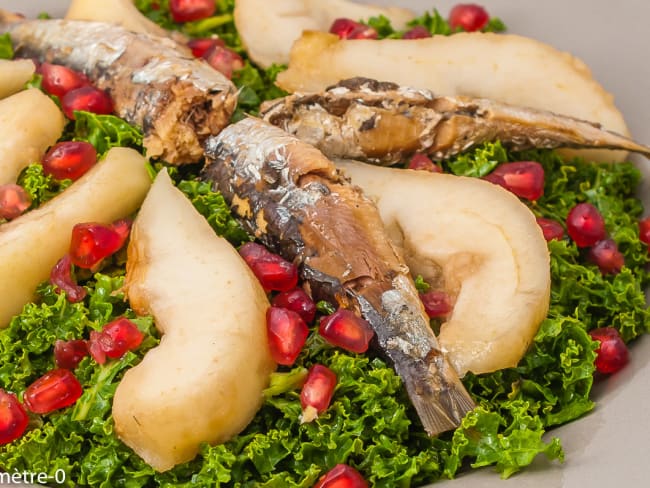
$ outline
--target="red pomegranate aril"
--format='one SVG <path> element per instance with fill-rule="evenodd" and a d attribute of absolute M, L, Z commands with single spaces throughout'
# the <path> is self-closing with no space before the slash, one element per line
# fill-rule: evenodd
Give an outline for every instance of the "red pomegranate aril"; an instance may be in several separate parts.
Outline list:
<path fill-rule="evenodd" d="M 279 364 L 289 366 L 293 364 L 300 353 L 309 333 L 308 328 L 303 319 L 295 312 L 282 308 L 273 306 L 268 308 L 266 316 L 266 320 L 268 337 L 271 354 L 275 362 Z"/>
<path fill-rule="evenodd" d="M 91 269 L 96 266 L 105 258 L 111 255 L 121 248 L 124 242 L 122 236 L 111 227 L 98 223 L 80 223 L 73 227 L 69 254 L 72 262 L 77 266 L 86 269 Z"/>
<path fill-rule="evenodd" d="M 645 244 L 650 245 L 650 217 L 645 218 L 639 221 L 639 240 Z"/>
<path fill-rule="evenodd" d="M 429 157 L 422 153 L 417 153 L 412 156 L 409 162 L 408 169 L 417 170 L 423 170 L 432 172 L 437 173 L 442 173 L 442 168 L 439 166 L 433 163 Z"/>
<path fill-rule="evenodd" d="M 302 409 L 302 422 L 309 422 L 315 419 L 320 414 L 329 408 L 337 381 L 336 374 L 324 365 L 318 364 L 314 364 L 310 369 L 301 391 L 300 397 Z"/>
<path fill-rule="evenodd" d="M 96 164 L 97 160 L 97 154 L 93 145 L 84 141 L 65 141 L 56 144 L 48 150 L 41 162 L 43 167 L 43 171 L 46 175 L 50 175 L 59 180 L 68 179 L 77 180 Z"/>
<path fill-rule="evenodd" d="M 212 16 L 216 10 L 216 5 L 215 0 L 169 0 L 169 6 L 170 12 L 173 19 L 176 23 L 181 23 L 199 20 Z"/>
<path fill-rule="evenodd" d="M 358 317 L 354 312 L 344 309 L 340 309 L 332 314 L 321 319 L 319 327 L 319 333 L 330 343 L 351 352 L 360 353 L 364 353 L 368 350 L 369 342 L 375 334 L 368 322 L 362 318 Z"/>
<path fill-rule="evenodd" d="M 121 357 L 127 352 L 138 348 L 144 339 L 144 335 L 133 322 L 123 316 L 103 326 L 102 331 L 91 331 L 88 343 L 88 348 L 91 356 L 100 364 L 105 364 L 106 357 L 116 359 Z"/>
<path fill-rule="evenodd" d="M 452 29 L 459 29 L 460 28 L 468 32 L 478 31 L 484 28 L 487 24 L 489 20 L 489 15 L 485 9 L 481 6 L 476 4 L 458 4 L 452 8 L 449 15 L 449 23 Z"/>
<path fill-rule="evenodd" d="M 68 118 L 74 120 L 74 111 L 85 111 L 97 114 L 111 114 L 113 111 L 113 104 L 111 99 L 108 94 L 104 91 L 92 86 L 82 86 L 66 93 L 61 99 L 61 106 L 64 113 Z"/>
<path fill-rule="evenodd" d="M 132 220 L 127 218 L 121 219 L 116 221 L 111 224 L 111 229 L 115 231 L 119 235 L 120 243 L 118 249 L 121 248 L 128 237 L 132 226 Z"/>
<path fill-rule="evenodd" d="M 42 76 L 41 86 L 49 94 L 61 97 L 70 91 L 83 86 L 90 85 L 90 80 L 84 74 L 61 65 L 44 62 L 38 66 L 36 72 Z"/>
<path fill-rule="evenodd" d="M 377 39 L 378 35 L 377 31 L 373 28 L 360 23 L 348 18 L 338 18 L 333 23 L 330 28 L 329 32 L 337 35 L 342 39 L 348 39 L 352 40 L 361 39 Z"/>
<path fill-rule="evenodd" d="M 272 299 L 272 306 L 285 308 L 298 314 L 303 320 L 307 324 L 311 323 L 314 319 L 316 312 L 316 305 L 306 292 L 301 288 L 296 288 L 289 291 L 279 293 Z"/>
<path fill-rule="evenodd" d="M 542 231 L 544 237 L 546 241 L 550 241 L 554 239 L 559 240 L 564 237 L 564 229 L 560 223 L 552 219 L 545 218 L 541 217 L 537 217 L 536 220 Z"/>
<path fill-rule="evenodd" d="M 587 247 L 592 246 L 601 240 L 605 239 L 606 235 L 605 223 L 603 217 L 595 206 L 589 203 L 579 203 L 572 208 L 569 213 L 566 220 L 567 232 L 570 238 L 575 242 L 578 247 Z"/>
<path fill-rule="evenodd" d="M 333 468 L 320 478 L 314 488 L 368 488 L 368 484 L 359 472 L 355 469 L 348 465 L 342 464 L 336 464 Z"/>
<path fill-rule="evenodd" d="M 0 185 L 0 218 L 11 220 L 16 218 L 24 213 L 28 209 L 31 204 L 31 198 L 24 188 L 16 184 L 10 183 L 8 184 Z"/>
<path fill-rule="evenodd" d="M 199 38 L 188 41 L 187 46 L 191 49 L 193 56 L 197 58 L 201 58 L 208 50 L 217 45 L 225 47 L 225 43 L 222 39 L 218 38 Z"/>
<path fill-rule="evenodd" d="M 27 388 L 24 393 L 24 402 L 26 407 L 31 411 L 38 414 L 45 414 L 74 404 L 83 393 L 82 386 L 74 375 L 70 370 L 62 368 L 57 368 L 47 373 L 38 379 Z"/>
<path fill-rule="evenodd" d="M 262 245 L 255 243 L 246 243 L 240 249 L 240 254 L 247 263 L 265 290 L 280 291 L 287 291 L 291 290 L 297 286 L 298 278 L 298 272 L 297 268 L 294 264 L 287 261 L 280 256 L 269 251 Z"/>
<path fill-rule="evenodd" d="M 595 360 L 595 365 L 598 372 L 608 374 L 615 373 L 624 367 L 629 361 L 629 352 L 617 329 L 610 327 L 600 327 L 589 332 L 592 339 L 601 343 L 596 351 L 597 356 Z"/>
<path fill-rule="evenodd" d="M 236 52 L 226 47 L 216 44 L 204 53 L 202 57 L 206 60 L 208 64 L 229 79 L 231 79 L 234 71 L 241 70 L 244 66 L 244 61 Z"/>
<path fill-rule="evenodd" d="M 598 266 L 602 274 L 618 274 L 624 265 L 624 256 L 619 250 L 617 244 L 614 240 L 608 238 L 597 242 L 589 251 L 588 256 L 589 260 Z"/>
<path fill-rule="evenodd" d="M 545 177 L 543 168 L 539 163 L 532 161 L 518 161 L 520 162 L 504 163 L 500 164 L 493 172 L 483 178 L 501 186 L 518 196 L 533 201 L 539 199 L 543 194 Z"/>
<path fill-rule="evenodd" d="M 89 354 L 87 342 L 85 340 L 77 339 L 75 340 L 57 340 L 54 345 L 54 356 L 57 367 L 71 370 L 75 369 L 81 360 Z"/>
<path fill-rule="evenodd" d="M 9 443 L 21 437 L 27 427 L 29 421 L 29 417 L 24 407 L 18 400 L 15 394 L 9 393 L 0 388 L 0 445 Z"/>
<path fill-rule="evenodd" d="M 82 301 L 85 297 L 87 293 L 86 289 L 82 286 L 78 285 L 72 276 L 72 262 L 68 253 L 62 257 L 52 269 L 50 275 L 50 283 L 66 293 L 67 300 L 71 303 L 76 303 Z"/>
<path fill-rule="evenodd" d="M 430 31 L 425 27 L 421 25 L 418 25 L 407 31 L 403 34 L 402 39 L 419 39 L 432 37 Z"/>
<path fill-rule="evenodd" d="M 103 349 L 112 347 L 112 341 L 109 336 L 102 335 L 102 333 L 98 331 L 92 330 L 90 333 L 88 343 L 88 350 L 91 357 L 99 364 L 104 364 L 106 361 L 106 354 Z"/>
<path fill-rule="evenodd" d="M 448 315 L 452 310 L 450 298 L 448 294 L 442 291 L 433 290 L 419 295 L 427 314 L 431 318 L 439 318 Z"/>

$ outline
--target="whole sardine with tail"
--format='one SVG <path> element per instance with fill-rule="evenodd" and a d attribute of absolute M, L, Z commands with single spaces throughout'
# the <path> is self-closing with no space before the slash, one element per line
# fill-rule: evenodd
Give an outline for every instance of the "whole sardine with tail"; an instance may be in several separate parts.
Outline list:
<path fill-rule="evenodd" d="M 202 176 L 221 192 L 249 231 L 274 251 L 297 264 L 315 300 L 325 300 L 354 311 L 365 318 L 374 329 L 380 349 L 390 359 L 401 378 L 426 431 L 432 435 L 457 427 L 463 417 L 474 405 L 454 370 L 439 347 L 406 265 L 389 240 L 376 206 L 362 191 L 340 175 L 332 162 L 316 149 L 281 130 L 258 119 L 248 118 L 227 127 L 217 136 L 208 138 L 205 145 L 206 163 Z"/>
<path fill-rule="evenodd" d="M 621 135 L 602 129 L 600 125 L 555 113 L 505 104 L 489 100 L 466 97 L 437 96 L 427 90 L 416 89 L 359 77 L 342 81 L 320 93 L 299 93 L 263 103 L 261 117 L 320 149 L 327 157 L 359 159 L 382 165 L 390 165 L 404 160 L 416 152 L 423 152 L 438 160 L 447 158 L 484 142 L 499 140 L 507 147 L 517 150 L 536 148 L 590 148 L 619 149 L 636 152 L 650 158 L 650 148 Z"/>
<path fill-rule="evenodd" d="M 229 121 L 237 103 L 237 89 L 227 78 L 204 62 L 194 58 L 188 50 L 169 38 L 128 31 L 120 26 L 106 23 L 68 20 L 36 20 L 16 22 L 0 12 L 0 33 L 9 32 L 17 57 L 26 57 L 63 65 L 84 73 L 99 88 L 107 91 L 112 98 L 116 114 L 143 130 L 145 147 L 149 157 L 159 157 L 173 164 L 198 162 L 203 156 L 201 144 L 207 136 L 218 133 Z"/>

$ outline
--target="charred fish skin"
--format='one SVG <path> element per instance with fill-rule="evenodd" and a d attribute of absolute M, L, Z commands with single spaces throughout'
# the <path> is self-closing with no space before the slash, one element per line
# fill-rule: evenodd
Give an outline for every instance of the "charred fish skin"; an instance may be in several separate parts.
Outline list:
<path fill-rule="evenodd" d="M 128 122 L 141 128 L 144 134 L 144 143 L 148 157 L 161 158 L 172 164 L 195 163 L 203 158 L 202 142 L 210 135 L 218 133 L 229 121 L 237 103 L 237 89 L 228 79 L 205 63 L 192 57 L 188 51 L 169 38 L 131 32 L 117 25 L 96 22 L 65 20 L 32 20 L 19 22 L 0 23 L 0 33 L 9 32 L 17 57 L 30 57 L 40 61 L 62 64 L 86 74 L 97 87 L 107 91 L 113 100 L 115 112 Z"/>
<path fill-rule="evenodd" d="M 320 93 L 312 94 L 298 93 L 263 103 L 260 114 L 262 118 L 320 149 L 329 158 L 361 159 L 375 164 L 390 165 L 403 161 L 416 152 L 424 152 L 439 161 L 464 151 L 478 144 L 498 140 L 513 150 L 537 148 L 589 148 L 620 149 L 640 153 L 650 158 L 650 147 L 641 145 L 626 137 L 603 129 L 600 125 L 555 113 L 505 104 L 485 99 L 437 96 L 427 90 L 416 89 L 359 77 L 342 81 Z"/>
<path fill-rule="evenodd" d="M 404 261 L 388 239 L 376 206 L 361 191 L 338 173 L 334 165 L 315 148 L 258 119 L 248 118 L 226 128 L 217 136 L 208 138 L 205 145 L 206 163 L 201 176 L 219 190 L 248 230 L 270 248 L 298 265 L 314 299 L 327 300 L 354 311 L 368 320 L 374 329 L 379 347 L 400 376 L 426 431 L 432 436 L 454 428 L 474 405 L 454 370 L 439 347 Z"/>

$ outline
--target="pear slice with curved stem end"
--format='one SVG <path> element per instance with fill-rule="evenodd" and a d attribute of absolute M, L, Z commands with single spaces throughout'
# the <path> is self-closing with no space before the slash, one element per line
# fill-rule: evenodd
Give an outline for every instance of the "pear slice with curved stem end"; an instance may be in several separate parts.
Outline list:
<path fill-rule="evenodd" d="M 160 344 L 147 352 L 141 363 L 126 372 L 115 393 L 112 412 L 118 437 L 157 470 L 164 471 L 195 457 L 202 443 L 221 443 L 243 430 L 262 404 L 263 392 L 275 367 L 268 345 L 266 329 L 266 313 L 269 303 L 262 287 L 232 245 L 217 235 L 184 195 L 175 187 L 164 169 L 157 177 L 134 223 L 128 250 L 125 290 L 132 307 L 138 314 L 151 314 L 159 331 L 163 334 Z"/>
<path fill-rule="evenodd" d="M 513 194 L 498 186 L 480 179 L 410 170 L 384 168 L 351 161 L 338 161 L 336 165 L 375 201 L 392 240 L 402 251 L 413 275 L 421 274 L 437 288 L 443 289 L 451 296 L 454 303 L 453 310 L 441 327 L 438 339 L 459 374 L 463 375 L 468 371 L 478 374 L 516 366 L 530 344 L 548 310 L 550 293 L 550 275 L 549 254 L 546 242 L 532 212 Z"/>

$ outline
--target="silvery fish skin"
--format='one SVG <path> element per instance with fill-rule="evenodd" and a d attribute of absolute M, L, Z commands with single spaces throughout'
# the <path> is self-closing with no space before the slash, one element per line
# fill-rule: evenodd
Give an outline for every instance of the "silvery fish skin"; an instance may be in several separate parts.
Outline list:
<path fill-rule="evenodd" d="M 483 142 L 499 140 L 507 147 L 516 150 L 557 147 L 619 149 L 638 152 L 650 158 L 650 148 L 639 144 L 623 136 L 603 129 L 597 124 L 554 113 L 504 104 L 485 99 L 437 96 L 428 91 L 405 87 L 389 82 L 381 82 L 365 78 L 353 78 L 344 80 L 320 93 L 296 94 L 263 103 L 260 114 L 262 118 L 320 149 L 327 157 L 358 159 L 382 165 L 390 165 L 405 160 L 415 152 L 423 152 L 438 160 L 450 157 Z"/>
<path fill-rule="evenodd" d="M 375 331 L 379 349 L 390 359 L 401 378 L 426 431 L 432 435 L 457 427 L 463 416 L 475 406 L 454 370 L 439 347 L 407 267 L 387 236 L 376 206 L 362 191 L 340 175 L 332 162 L 316 149 L 281 130 L 258 119 L 248 118 L 227 127 L 217 136 L 208 138 L 205 145 L 206 165 L 201 176 L 221 192 L 247 229 L 271 249 L 297 264 L 314 300 L 326 300 L 353 311 L 367 319 Z"/>
<path fill-rule="evenodd" d="M 105 23 L 67 20 L 37 20 L 17 22 L 1 22 L 8 18 L 0 16 L 0 32 L 9 32 L 17 57 L 28 57 L 57 64 L 62 64 L 86 74 L 97 87 L 107 91 L 113 100 L 115 112 L 128 122 L 141 128 L 144 133 L 144 144 L 149 157 L 161 158 L 173 164 L 194 163 L 203 158 L 202 142 L 207 136 L 218 133 L 229 121 L 237 103 L 237 89 L 227 78 L 204 62 L 193 58 L 190 52 L 169 38 L 131 32 L 119 26 Z"/>

